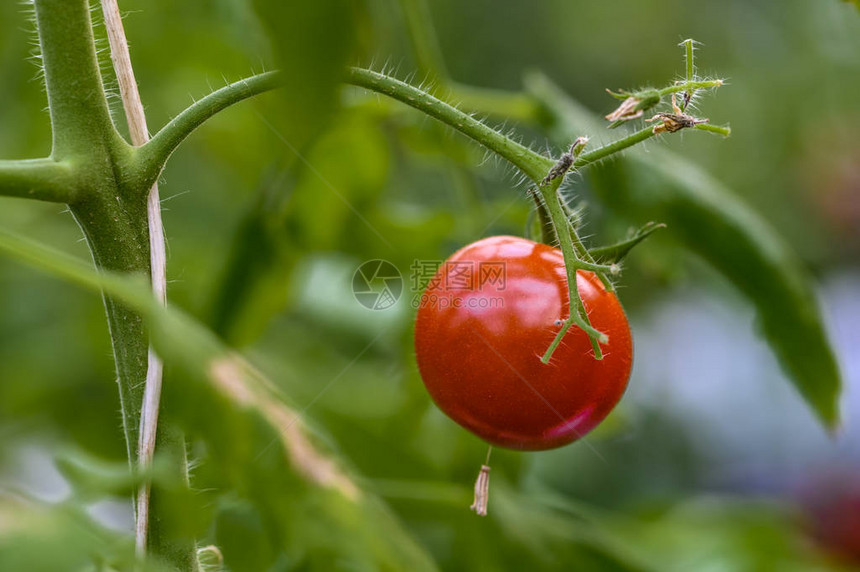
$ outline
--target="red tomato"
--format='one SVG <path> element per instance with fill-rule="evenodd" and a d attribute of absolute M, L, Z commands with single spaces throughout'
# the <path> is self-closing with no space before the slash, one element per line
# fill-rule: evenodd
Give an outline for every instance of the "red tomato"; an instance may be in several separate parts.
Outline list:
<path fill-rule="evenodd" d="M 860 565 L 860 481 L 857 476 L 857 471 L 834 469 L 824 472 L 819 468 L 817 474 L 807 483 L 801 497 L 802 504 L 805 509 L 807 529 L 822 549 L 844 564 L 856 566 Z"/>
<path fill-rule="evenodd" d="M 518 450 L 542 450 L 563 446 L 585 435 L 603 420 L 624 394 L 632 364 L 632 341 L 627 319 L 615 294 L 606 291 L 594 273 L 579 271 L 577 284 L 592 325 L 609 336 L 609 342 L 603 346 L 604 360 L 595 360 L 588 335 L 573 325 L 547 365 L 540 361 L 569 312 L 569 297 L 562 253 L 557 249 L 518 237 L 498 236 L 477 241 L 456 252 L 442 265 L 420 300 L 415 329 L 415 345 L 419 370 L 426 387 L 436 404 L 453 420 L 491 444 Z"/>

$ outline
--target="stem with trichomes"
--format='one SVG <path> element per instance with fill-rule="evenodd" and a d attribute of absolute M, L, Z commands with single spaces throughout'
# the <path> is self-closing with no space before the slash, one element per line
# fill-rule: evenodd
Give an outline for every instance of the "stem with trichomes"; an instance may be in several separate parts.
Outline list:
<path fill-rule="evenodd" d="M 540 193 L 547 205 L 568 270 L 569 293 L 572 307 L 577 310 L 566 320 L 560 336 L 574 323 L 588 333 L 595 348 L 595 356 L 599 358 L 601 354 L 598 344 L 607 337 L 590 326 L 576 288 L 575 269 L 596 270 L 606 284 L 605 270 L 590 260 L 575 232 L 569 232 L 570 225 L 556 194 L 561 178 L 549 185 L 543 184 L 546 177 L 556 166 L 556 162 L 531 150 L 497 131 L 479 120 L 417 87 L 385 74 L 362 68 L 350 68 L 347 73 L 346 82 L 385 95 L 408 105 L 444 123 L 472 139 L 510 162 L 541 188 Z M 247 78 L 224 87 L 201 99 L 182 112 L 136 152 L 134 160 L 145 182 L 154 181 L 175 148 L 196 128 L 220 110 L 253 96 L 280 86 L 284 80 L 276 71 Z M 646 127 L 604 146 L 579 155 L 568 168 L 575 170 L 601 160 L 658 135 L 660 131 Z M 547 362 L 560 340 L 559 336 L 544 357 Z M 671 90 L 684 89 L 682 85 L 667 88 Z M 706 125 L 695 125 L 694 129 L 701 129 Z"/>
<path fill-rule="evenodd" d="M 471 116 L 419 88 L 384 74 L 361 68 L 350 68 L 347 73 L 346 82 L 396 99 L 454 128 L 512 163 L 539 187 L 540 194 L 547 207 L 566 264 L 570 299 L 572 309 L 559 334 L 544 356 L 544 361 L 548 361 L 566 331 L 574 323 L 589 335 L 595 348 L 595 357 L 601 357 L 599 343 L 605 342 L 606 336 L 591 327 L 576 288 L 576 270 L 595 270 L 607 286 L 612 287 L 605 275 L 608 270 L 593 261 L 570 223 L 557 194 L 563 176 L 547 184 L 545 180 L 556 166 L 555 162 L 514 141 Z M 278 73 L 265 73 L 228 85 L 203 98 L 185 110 L 163 128 L 148 142 L 136 149 L 121 149 L 117 161 L 122 181 L 137 188 L 151 188 L 171 154 L 184 139 L 206 120 L 230 105 L 280 86 L 285 79 Z M 609 144 L 578 156 L 567 168 L 575 170 L 603 159 L 666 131 L 649 126 Z M 688 81 L 657 91 L 657 98 L 682 91 L 716 87 L 722 84 L 721 80 Z M 683 127 L 727 135 L 727 128 L 692 123 Z M 4 172 L 0 168 L 0 181 Z"/>
<path fill-rule="evenodd" d="M 121 95 L 132 144 L 138 146 L 145 144 L 149 139 L 144 109 L 139 94 L 117 0 L 102 0 L 103 13 L 114 67 Z M 147 370 L 140 416 L 137 449 L 137 463 L 142 470 L 150 466 L 154 456 L 157 441 L 159 409 L 163 374 L 163 363 L 151 346 L 147 354 Z M 154 182 L 147 195 L 147 218 L 149 241 L 151 285 L 156 299 L 164 305 L 166 298 L 166 250 L 159 195 L 158 183 Z M 137 494 L 135 532 L 137 555 L 145 556 L 150 526 L 150 511 L 151 484 L 147 482 L 141 486 Z"/>

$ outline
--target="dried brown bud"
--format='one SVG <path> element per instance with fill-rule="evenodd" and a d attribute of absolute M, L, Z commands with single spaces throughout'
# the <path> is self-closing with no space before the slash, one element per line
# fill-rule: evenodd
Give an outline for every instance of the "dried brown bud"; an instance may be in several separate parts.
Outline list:
<path fill-rule="evenodd" d="M 610 121 L 625 121 L 635 119 L 641 117 L 643 114 L 643 110 L 636 108 L 639 103 L 638 99 L 632 96 L 626 99 L 620 104 L 618 108 L 604 117 Z"/>
<path fill-rule="evenodd" d="M 576 159 L 585 147 L 589 141 L 588 137 L 578 137 L 572 144 L 568 152 L 564 153 L 542 181 L 540 186 L 545 186 L 554 180 L 564 176 L 572 167 Z"/>
<path fill-rule="evenodd" d="M 706 117 L 701 119 L 685 114 L 663 113 L 659 113 L 646 121 L 651 122 L 660 120 L 661 122 L 653 127 L 652 132 L 655 134 L 666 132 L 673 133 L 685 128 L 689 128 L 699 124 L 707 123 L 709 121 Z"/>
<path fill-rule="evenodd" d="M 645 111 L 652 108 L 661 102 L 660 92 L 650 89 L 631 94 L 625 99 L 622 102 L 616 110 L 605 116 L 606 119 L 613 122 L 627 121 L 641 117 Z"/>

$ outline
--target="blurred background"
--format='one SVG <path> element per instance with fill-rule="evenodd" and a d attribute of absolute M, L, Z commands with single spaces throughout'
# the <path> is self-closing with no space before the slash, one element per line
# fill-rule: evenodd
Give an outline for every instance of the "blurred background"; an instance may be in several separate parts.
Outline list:
<path fill-rule="evenodd" d="M 340 107 L 317 133 L 297 143 L 286 137 L 278 94 L 267 94 L 226 111 L 202 127 L 177 151 L 161 178 L 169 254 L 169 297 L 247 354 L 283 391 L 392 509 L 417 544 L 444 570 L 542 569 L 727 571 L 860 569 L 860 269 L 860 11 L 838 0 L 687 0 L 594 2 L 489 0 L 431 0 L 429 11 L 450 76 L 458 83 L 519 92 L 526 72 L 538 69 L 601 116 L 615 107 L 604 90 L 666 84 L 684 71 L 680 41 L 690 36 L 700 42 L 699 72 L 728 78 L 727 86 L 699 101 L 700 114 L 733 128 L 730 140 L 689 132 L 646 144 L 673 149 L 715 176 L 774 227 L 808 267 L 844 377 L 843 428 L 832 437 L 817 423 L 757 331 L 753 309 L 730 283 L 662 231 L 631 254 L 618 292 L 632 322 L 636 362 L 627 394 L 614 414 L 584 441 L 548 453 L 495 451 L 489 517 L 482 520 L 468 511 L 472 486 L 487 446 L 438 412 L 422 387 L 413 356 L 410 266 L 415 260 L 441 260 L 464 244 L 492 234 L 523 234 L 531 205 L 515 172 L 451 131 L 393 102 L 344 88 Z M 125 454 L 109 339 L 100 298 L 0 258 L 0 489 L 23 491 L 49 503 L 63 502 L 73 493 L 53 460 L 64 453 L 123 463 Z M 125 23 L 149 124 L 154 129 L 213 88 L 276 65 L 272 47 L 251 4 L 237 0 L 124 0 Z M 3 2 L 0 13 L 0 157 L 22 158 L 49 154 L 50 132 L 44 92 L 30 55 L 33 24 L 19 3 Z M 406 78 L 419 69 L 401 5 L 397 0 L 368 0 L 355 8 L 356 62 Z M 59 206 L 0 197 L 0 224 L 85 258 L 89 256 L 73 218 Z M 367 311 L 352 298 L 354 269 L 371 258 L 393 261 L 406 278 L 406 294 L 389 310 Z M 229 570 L 293 569 L 263 517 L 246 545 L 221 543 Z M 572 190 L 588 202 L 585 231 L 599 242 L 618 238 L 626 228 L 590 193 L 588 178 L 577 177 Z M 237 488 L 228 502 L 212 493 L 202 535 L 215 543 L 244 513 L 245 494 Z M 131 530 L 131 503 L 119 495 L 88 500 L 87 512 L 121 537 Z M 191 443 L 197 490 L 222 487 L 204 443 Z M 513 116 L 504 126 L 539 150 L 552 145 L 542 128 Z M 608 131 L 590 134 L 598 144 L 619 135 Z M 342 562 L 331 569 L 376 569 Z"/>

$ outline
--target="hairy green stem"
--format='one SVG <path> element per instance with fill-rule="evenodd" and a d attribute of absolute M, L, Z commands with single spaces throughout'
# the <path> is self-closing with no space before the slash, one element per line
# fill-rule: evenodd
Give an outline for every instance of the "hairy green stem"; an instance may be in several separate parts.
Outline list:
<path fill-rule="evenodd" d="M 77 199 L 80 189 L 74 168 L 67 162 L 59 162 L 49 158 L 14 160 L 0 161 L 0 195 L 5 196 L 28 198 L 51 202 L 68 203 Z"/>
<path fill-rule="evenodd" d="M 602 359 L 602 353 L 599 343 L 605 343 L 609 340 L 605 334 L 597 330 L 590 324 L 578 290 L 576 274 L 581 267 L 572 236 L 572 232 L 565 232 L 570 227 L 567 218 L 561 206 L 557 192 L 561 178 L 540 189 L 546 207 L 555 228 L 559 246 L 563 254 L 568 285 L 569 297 L 569 315 L 553 341 L 541 359 L 546 364 L 571 326 L 575 324 L 588 334 L 591 340 L 596 359 Z"/>
<path fill-rule="evenodd" d="M 511 162 L 535 182 L 540 181 L 555 162 L 514 141 L 467 114 L 412 85 L 377 72 L 359 68 L 350 68 L 345 81 L 354 85 L 382 93 L 413 107 L 460 131 Z M 268 72 L 239 81 L 219 89 L 194 103 L 161 129 L 151 140 L 136 151 L 134 160 L 141 185 L 155 180 L 172 152 L 195 129 L 218 112 L 238 102 L 281 86 L 284 78 L 277 72 Z"/>
<path fill-rule="evenodd" d="M 121 139 L 112 123 L 97 62 L 88 2 L 84 0 L 35 0 L 34 4 L 41 48 L 53 136 L 52 158 L 59 160 L 71 156 L 92 156 L 93 147 L 105 148 L 121 144 Z"/>
<path fill-rule="evenodd" d="M 555 165 L 554 161 L 535 152 L 503 135 L 466 113 L 422 90 L 407 83 L 374 71 L 358 68 L 350 68 L 346 79 L 348 83 L 383 94 L 408 105 L 456 129 L 512 163 L 533 181 L 539 185 Z M 141 169 L 148 173 L 147 181 L 154 179 L 175 147 L 197 127 L 214 114 L 232 104 L 281 85 L 281 78 L 277 73 L 271 72 L 243 80 L 220 89 L 205 97 L 181 113 L 138 151 L 137 161 Z M 607 288 L 612 288 L 605 269 L 594 263 L 575 231 L 570 227 L 556 193 L 562 179 L 539 188 L 554 225 L 568 271 L 571 306 L 570 317 L 543 360 L 548 360 L 564 333 L 574 323 L 588 333 L 592 340 L 597 359 L 601 357 L 599 342 L 605 342 L 606 336 L 590 325 L 577 292 L 575 274 L 577 269 L 595 270 Z M 617 141 L 578 156 L 570 166 L 575 169 L 597 162 L 656 135 L 652 127 L 645 127 Z"/>
<path fill-rule="evenodd" d="M 42 54 L 53 134 L 52 158 L 61 162 L 78 182 L 76 195 L 69 197 L 70 210 L 83 230 L 97 267 L 122 272 L 148 272 L 148 247 L 144 201 L 126 198 L 118 187 L 117 170 L 113 161 L 120 138 L 111 121 L 96 57 L 88 0 L 34 0 Z M 141 394 L 140 386 L 146 366 L 146 335 L 140 317 L 109 296 L 104 297 L 116 364 L 125 433 L 130 460 L 137 440 L 137 424 Z"/>
<path fill-rule="evenodd" d="M 87 241 L 97 268 L 120 273 L 148 274 L 150 270 L 146 201 L 147 186 L 142 186 L 135 151 L 119 134 L 111 119 L 97 61 L 88 0 L 34 0 L 43 60 L 53 136 L 52 157 L 48 159 L 0 163 L 0 193 L 67 202 Z M 144 384 L 147 370 L 148 333 L 140 315 L 112 296 L 105 294 L 104 299 L 116 366 L 124 431 L 130 463 L 135 457 Z M 156 528 L 161 519 L 153 508 L 152 549 L 180 570 L 193 570 L 195 565 L 194 545 L 177 539 L 168 529 Z M 159 433 L 159 446 L 177 459 L 175 465 L 185 471 L 184 442 L 180 436 L 168 435 L 163 439 Z"/>
<path fill-rule="evenodd" d="M 660 89 L 658 92 L 661 96 L 670 95 L 673 93 L 677 93 L 690 90 L 707 89 L 720 87 L 724 85 L 724 81 L 720 79 L 714 80 L 687 81 Z"/>
<path fill-rule="evenodd" d="M 96 267 L 122 273 L 148 273 L 149 259 L 145 201 L 127 201 L 121 198 L 107 199 L 99 192 L 84 200 L 70 204 L 70 210 L 83 231 L 92 254 Z M 138 436 L 138 423 L 143 395 L 143 384 L 147 367 L 147 334 L 139 315 L 110 296 L 105 294 L 104 299 L 116 366 L 124 430 L 129 460 L 134 459 Z"/>
<path fill-rule="evenodd" d="M 166 162 L 175 149 L 198 127 L 208 119 L 231 105 L 281 86 L 283 82 L 282 74 L 275 72 L 266 72 L 232 83 L 209 94 L 184 110 L 160 130 L 144 145 L 137 149 L 133 160 L 138 179 L 137 184 L 147 191 L 157 179 Z"/>
<path fill-rule="evenodd" d="M 384 94 L 421 111 L 456 129 L 511 162 L 536 183 L 542 180 L 554 164 L 553 160 L 543 156 L 514 141 L 466 113 L 422 90 L 405 82 L 377 72 L 360 68 L 351 68 L 345 78 L 348 83 Z M 138 186 L 152 185 L 172 153 L 196 128 L 223 109 L 249 98 L 282 86 L 285 79 L 277 72 L 267 72 L 238 81 L 217 90 L 199 100 L 184 110 L 165 126 L 146 144 L 135 151 L 129 170 L 135 171 L 134 183 Z M 540 116 L 540 107 L 530 96 L 472 88 L 458 87 L 454 93 L 464 103 L 464 107 L 491 114 L 509 112 L 522 119 L 534 119 Z M 579 168 L 606 158 L 613 154 L 646 140 L 655 135 L 649 126 L 626 137 L 590 152 L 581 154 L 572 167 Z M 726 135 L 730 132 L 725 128 L 702 124 L 693 128 Z M 681 84 L 665 88 L 670 91 L 682 91 L 690 85 Z M 714 87 L 719 82 L 692 82 L 699 87 Z"/>
<path fill-rule="evenodd" d="M 695 78 L 694 49 L 694 39 L 688 39 L 681 42 L 685 49 L 685 56 L 686 72 L 685 77 L 687 82 L 692 82 Z"/>
<path fill-rule="evenodd" d="M 596 357 L 602 357 L 598 342 L 605 342 L 606 336 L 591 327 L 577 292 L 575 274 L 577 269 L 595 270 L 607 288 L 612 288 L 604 268 L 594 263 L 575 231 L 570 227 L 556 193 L 561 178 L 549 185 L 540 185 L 556 165 L 553 160 L 543 156 L 514 141 L 453 106 L 414 86 L 386 75 L 362 68 L 349 68 L 346 81 L 356 86 L 383 94 L 408 105 L 454 128 L 510 162 L 538 185 L 548 208 L 567 267 L 572 309 L 568 321 L 544 357 L 546 362 L 563 334 L 574 323 L 587 332 L 592 339 Z M 181 113 L 138 151 L 135 160 L 147 183 L 154 180 L 174 149 L 197 127 L 220 110 L 252 96 L 280 86 L 283 79 L 276 73 L 271 72 L 249 78 L 222 88 L 205 97 Z M 575 169 L 594 163 L 657 135 L 652 127 L 645 127 L 617 141 L 579 156 L 568 166 Z M 667 89 L 677 91 L 690 87 L 714 87 L 722 82 L 687 82 Z M 713 128 L 708 131 L 720 132 Z"/>
<path fill-rule="evenodd" d="M 415 87 L 397 79 L 369 70 L 353 67 L 349 72 L 348 83 L 384 94 L 419 110 L 449 125 L 509 161 L 536 183 L 542 180 L 554 165 L 554 161 L 539 154 L 514 141 L 471 116 Z"/>
<path fill-rule="evenodd" d="M 574 163 L 573 168 L 577 169 L 599 161 L 623 150 L 645 141 L 655 136 L 653 128 L 649 126 L 641 129 L 623 138 L 589 152 L 581 154 Z"/>
<path fill-rule="evenodd" d="M 731 128 L 727 126 L 719 126 L 705 123 L 703 124 L 694 125 L 693 129 L 703 131 L 714 133 L 720 135 L 724 137 L 729 137 L 731 134 Z"/>

